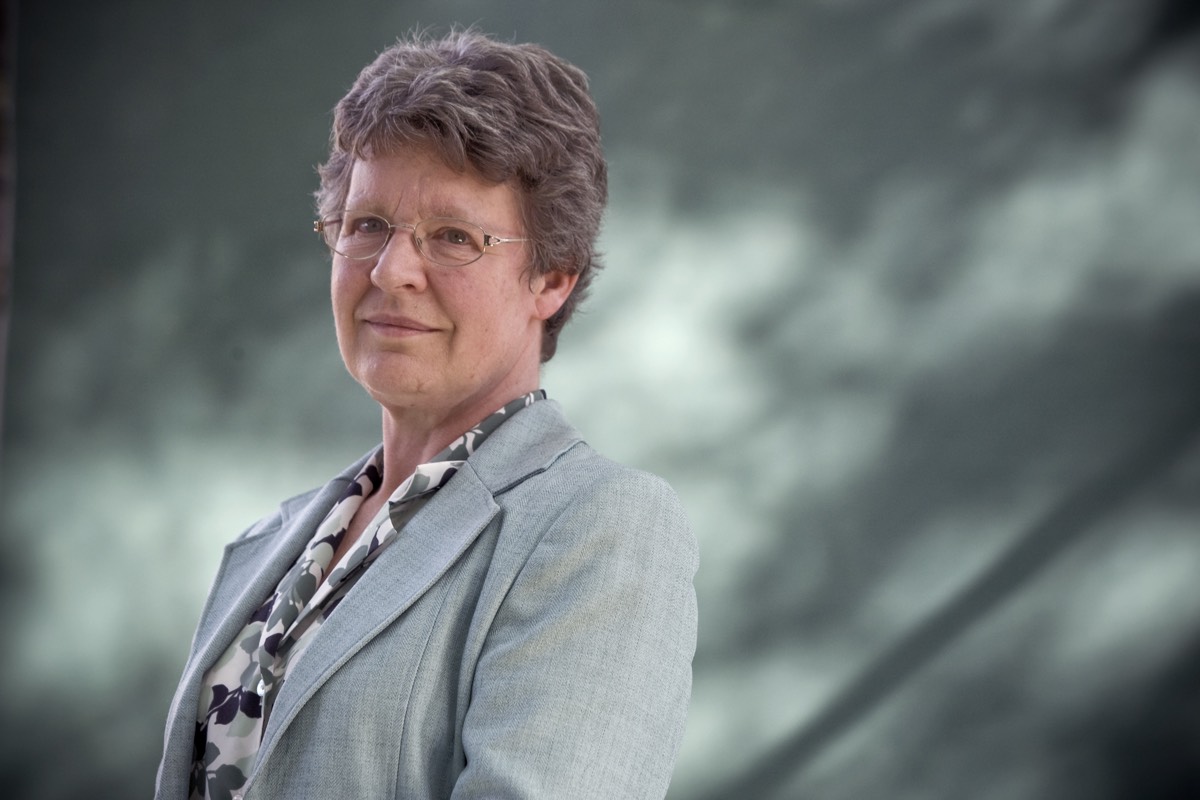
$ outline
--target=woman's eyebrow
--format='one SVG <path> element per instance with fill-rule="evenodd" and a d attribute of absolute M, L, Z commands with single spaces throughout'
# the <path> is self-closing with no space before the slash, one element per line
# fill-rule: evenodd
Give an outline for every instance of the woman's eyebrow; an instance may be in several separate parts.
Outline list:
<path fill-rule="evenodd" d="M 393 222 L 402 221 L 411 223 L 423 219 L 442 217 L 459 219 L 484 226 L 483 213 L 472 210 L 450 198 L 436 196 L 421 201 L 418 206 L 419 214 L 418 218 L 409 220 L 391 219 L 397 215 L 396 209 L 399 204 L 381 202 L 370 194 L 350 195 L 345 200 L 345 209 L 370 212 L 389 218 Z"/>

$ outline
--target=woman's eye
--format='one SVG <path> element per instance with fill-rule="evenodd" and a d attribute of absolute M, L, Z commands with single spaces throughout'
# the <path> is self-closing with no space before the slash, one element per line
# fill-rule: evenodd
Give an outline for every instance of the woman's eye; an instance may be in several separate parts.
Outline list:
<path fill-rule="evenodd" d="M 375 217 L 360 217 L 351 221 L 349 228 L 354 234 L 371 235 L 378 234 L 386 230 L 388 226 L 382 219 Z"/>
<path fill-rule="evenodd" d="M 474 241 L 468 232 L 459 228 L 449 227 L 442 227 L 436 231 L 431 238 L 446 244 L 466 246 L 473 246 Z"/>
<path fill-rule="evenodd" d="M 370 216 L 356 216 L 348 214 L 340 221 L 342 237 L 376 236 L 382 234 L 386 234 L 390 227 L 386 221 L 378 217 Z"/>

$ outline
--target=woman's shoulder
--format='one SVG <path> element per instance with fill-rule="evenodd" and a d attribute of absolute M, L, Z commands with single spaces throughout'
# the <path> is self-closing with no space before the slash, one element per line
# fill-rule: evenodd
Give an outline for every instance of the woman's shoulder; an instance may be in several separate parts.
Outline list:
<path fill-rule="evenodd" d="M 280 502 L 275 510 L 257 521 L 237 537 L 239 541 L 276 531 L 294 518 L 304 514 L 323 513 L 328 510 L 359 473 L 368 460 L 373 459 L 380 446 L 376 446 L 324 483 L 287 498 Z"/>
<path fill-rule="evenodd" d="M 567 419 L 560 405 L 552 400 L 543 400 L 524 410 L 498 429 L 469 462 L 482 481 L 498 499 L 527 483 L 539 487 L 539 491 L 549 488 L 572 495 L 618 493 L 635 496 L 673 494 L 666 482 L 652 473 L 617 462 L 597 452 Z"/>
<path fill-rule="evenodd" d="M 657 541 L 672 548 L 682 546 L 694 555 L 695 544 L 687 514 L 677 495 L 666 480 L 650 472 L 623 464 L 601 454 L 581 440 L 544 469 L 494 497 L 502 511 L 507 535 L 530 539 L 531 547 L 546 537 L 561 541 L 581 537 L 593 541 L 608 538 L 612 546 L 631 536 L 645 545 Z"/>
<path fill-rule="evenodd" d="M 639 496 L 646 495 L 657 499 L 669 495 L 674 498 L 674 493 L 668 482 L 657 474 L 616 461 L 598 452 L 587 442 L 581 440 L 538 477 L 549 482 L 562 482 L 577 486 L 585 494 L 601 496 L 615 494 L 626 496 Z"/>
<path fill-rule="evenodd" d="M 275 532 L 284 526 L 287 521 L 300 514 L 312 504 L 320 499 L 334 483 L 341 485 L 346 482 L 335 479 L 329 483 L 306 491 L 283 500 L 274 511 L 259 519 L 237 537 L 236 542 Z"/>

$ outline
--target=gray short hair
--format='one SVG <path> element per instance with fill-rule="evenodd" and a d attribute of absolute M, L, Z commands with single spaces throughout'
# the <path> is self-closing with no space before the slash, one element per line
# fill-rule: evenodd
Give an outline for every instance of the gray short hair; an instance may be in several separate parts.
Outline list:
<path fill-rule="evenodd" d="M 440 39 L 417 33 L 389 47 L 367 66 L 335 108 L 329 160 L 318 168 L 321 185 L 315 196 L 320 215 L 342 208 L 347 196 L 353 162 L 415 146 L 430 146 L 450 168 L 473 171 L 488 182 L 511 182 L 518 192 L 526 235 L 532 239 L 531 276 L 557 271 L 579 276 L 575 289 L 559 311 L 544 323 L 541 360 L 548 361 L 556 350 L 557 336 L 587 292 L 595 271 L 602 266 L 595 248 L 607 195 L 607 170 L 600 139 L 599 118 L 584 72 L 538 45 L 502 43 L 472 30 L 457 30 Z"/>

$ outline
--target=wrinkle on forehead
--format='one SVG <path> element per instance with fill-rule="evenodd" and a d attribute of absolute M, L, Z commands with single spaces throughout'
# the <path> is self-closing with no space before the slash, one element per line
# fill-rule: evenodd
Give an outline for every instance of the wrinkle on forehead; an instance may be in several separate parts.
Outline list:
<path fill-rule="evenodd" d="M 491 183 L 470 171 L 459 171 L 447 165 L 433 153 L 406 151 L 370 160 L 357 160 L 352 169 L 349 191 L 346 200 L 347 208 L 380 214 L 393 222 L 413 223 L 432 217 L 452 217 L 472 222 L 488 229 L 501 229 L 510 236 L 517 231 L 521 221 L 518 195 L 511 185 Z M 414 168 L 401 176 L 397 161 L 408 161 Z M 381 168 L 369 172 L 362 169 L 364 164 L 372 164 Z M 511 213 L 496 213 L 505 208 Z"/>

